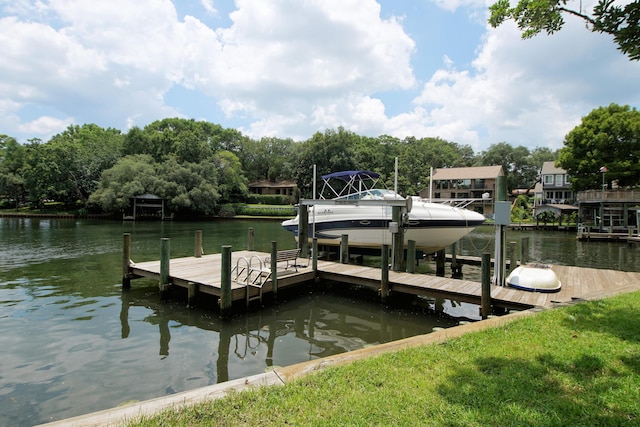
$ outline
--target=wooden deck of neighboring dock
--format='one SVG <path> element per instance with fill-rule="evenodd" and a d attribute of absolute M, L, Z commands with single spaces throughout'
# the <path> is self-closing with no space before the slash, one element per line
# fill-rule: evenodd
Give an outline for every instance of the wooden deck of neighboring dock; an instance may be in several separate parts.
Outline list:
<path fill-rule="evenodd" d="M 640 273 L 555 265 L 552 268 L 563 285 L 559 292 L 551 293 L 529 292 L 506 287 L 493 286 L 491 291 L 492 305 L 512 309 L 524 309 L 534 307 L 548 307 L 581 299 L 588 299 L 609 295 L 640 290 Z M 423 274 L 413 274 L 389 271 L 389 287 L 392 293 L 400 293 L 443 298 L 464 302 L 480 304 L 481 286 L 479 282 L 460 280 Z M 187 288 L 191 282 L 197 287 L 196 291 L 220 297 L 221 293 L 221 254 L 170 259 L 170 282 L 174 285 Z M 376 290 L 380 288 L 381 278 L 381 269 L 357 265 L 318 260 L 317 278 L 368 287 Z M 298 264 L 307 267 L 299 267 L 297 272 L 292 268 L 278 272 L 278 289 L 284 288 L 313 281 L 316 275 L 312 269 L 310 260 L 299 259 Z M 129 268 L 132 275 L 160 280 L 160 261 L 136 263 Z M 252 251 L 232 252 L 232 266 L 236 265 L 238 258 L 255 256 L 263 259 L 270 254 Z M 245 300 L 247 288 L 232 281 L 232 301 Z M 268 280 L 263 287 L 263 293 L 273 292 L 272 282 Z M 259 291 L 250 287 L 250 295 L 257 295 Z"/>

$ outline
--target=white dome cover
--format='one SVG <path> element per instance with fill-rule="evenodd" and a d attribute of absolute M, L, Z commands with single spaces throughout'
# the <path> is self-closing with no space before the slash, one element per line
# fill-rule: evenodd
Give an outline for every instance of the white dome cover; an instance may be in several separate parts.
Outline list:
<path fill-rule="evenodd" d="M 529 264 L 520 266 L 513 270 L 506 280 L 508 285 L 515 288 L 525 290 L 541 292 L 555 292 L 559 291 L 561 287 L 561 283 L 554 272 L 549 265 L 543 264 Z"/>

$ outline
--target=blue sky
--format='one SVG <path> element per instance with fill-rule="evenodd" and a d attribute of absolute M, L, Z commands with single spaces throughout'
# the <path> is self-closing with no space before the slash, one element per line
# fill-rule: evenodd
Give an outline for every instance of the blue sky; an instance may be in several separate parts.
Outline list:
<path fill-rule="evenodd" d="M 33 138 L 47 140 L 70 125 L 92 123 L 125 131 L 169 116 L 205 120 L 236 129 L 253 138 L 272 136 L 305 140 L 316 132 L 341 126 L 364 136 L 436 137 L 471 146 L 477 153 L 500 141 L 516 146 L 561 148 L 564 136 L 592 109 L 613 103 L 640 107 L 640 65 L 619 54 L 609 36 L 589 33 L 581 22 L 568 18 L 565 28 L 554 36 L 543 35 L 522 42 L 513 23 L 493 29 L 486 25 L 488 0 L 113 0 L 101 2 L 86 0 L 0 0 L 0 132 L 24 141 Z M 585 9 L 594 1 L 582 0 Z"/>

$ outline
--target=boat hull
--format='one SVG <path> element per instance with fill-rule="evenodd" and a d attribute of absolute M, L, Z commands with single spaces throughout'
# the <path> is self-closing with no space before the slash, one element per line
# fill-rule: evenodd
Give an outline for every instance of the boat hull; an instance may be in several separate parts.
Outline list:
<path fill-rule="evenodd" d="M 342 235 L 347 235 L 350 247 L 377 248 L 384 244 L 392 245 L 393 235 L 389 227 L 391 220 L 391 207 L 337 206 L 319 208 L 317 212 L 309 214 L 309 237 L 314 237 L 314 230 L 319 245 L 340 245 Z M 411 240 L 416 242 L 416 248 L 427 253 L 434 253 L 456 242 L 484 222 L 484 217 L 478 213 L 439 204 L 426 203 L 418 206 L 414 206 L 403 229 L 405 233 L 405 243 Z M 283 222 L 283 227 L 293 233 L 298 240 L 298 218 Z"/>

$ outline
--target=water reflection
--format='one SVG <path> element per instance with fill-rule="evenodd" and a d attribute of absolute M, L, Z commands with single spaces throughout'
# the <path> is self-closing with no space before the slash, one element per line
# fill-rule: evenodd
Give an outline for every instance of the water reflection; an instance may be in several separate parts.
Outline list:
<path fill-rule="evenodd" d="M 119 315 L 122 339 L 128 339 L 136 330 L 131 326 L 129 312 L 136 307 L 145 307 L 148 311 L 143 322 L 156 326 L 158 331 L 157 352 L 161 359 L 171 359 L 176 353 L 181 354 L 185 351 L 183 335 L 171 336 L 185 328 L 193 327 L 214 333 L 216 337 L 210 343 L 216 345 L 215 370 L 210 368 L 213 360 L 208 361 L 204 370 L 209 376 L 210 383 L 217 383 L 240 377 L 247 372 L 251 374 L 259 373 L 270 367 L 283 366 L 337 354 L 365 347 L 430 332 L 436 326 L 447 327 L 457 324 L 458 320 L 449 316 L 435 314 L 436 304 L 442 306 L 443 302 L 433 303 L 424 307 L 414 304 L 415 309 L 384 307 L 374 301 L 361 300 L 355 295 L 348 292 L 335 293 L 322 290 L 308 288 L 302 291 L 289 291 L 284 294 L 286 301 L 276 306 L 267 306 L 255 311 L 238 315 L 229 320 L 220 320 L 216 311 L 205 307 L 210 304 L 215 304 L 215 299 L 202 295 L 201 307 L 185 310 L 186 300 L 182 290 L 175 290 L 168 301 L 162 301 L 148 288 L 136 288 L 135 286 L 121 295 L 121 309 Z"/>

